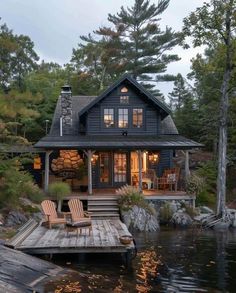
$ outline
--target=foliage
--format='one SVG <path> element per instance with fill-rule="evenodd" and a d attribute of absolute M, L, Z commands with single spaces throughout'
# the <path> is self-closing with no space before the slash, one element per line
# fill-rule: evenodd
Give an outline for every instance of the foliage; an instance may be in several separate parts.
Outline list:
<path fill-rule="evenodd" d="M 192 174 L 187 182 L 186 191 L 190 194 L 196 195 L 196 203 L 199 205 L 205 204 L 209 204 L 212 205 L 216 200 L 216 183 L 217 171 L 216 162 L 212 161 L 208 161 L 210 162 L 204 163 L 201 167 L 200 166 L 196 172 Z"/>
<path fill-rule="evenodd" d="M 19 197 L 27 197 L 33 199 L 33 195 L 37 196 L 41 193 L 37 185 L 33 183 L 31 175 L 25 171 L 21 170 L 21 166 L 20 161 L 16 158 L 12 159 L 1 157 L 0 160 L 0 208 L 7 207 L 14 207 L 19 204 Z"/>
<path fill-rule="evenodd" d="M 167 9 L 170 0 L 160 0 L 157 4 L 151 4 L 149 0 L 135 0 L 134 5 L 125 9 L 122 5 L 120 11 L 116 15 L 108 14 L 109 27 L 100 27 L 95 33 L 94 38 L 90 35 L 81 37 L 82 42 L 73 53 L 72 61 L 81 69 L 85 71 L 85 73 L 93 76 L 97 82 L 99 90 L 103 88 L 104 84 L 127 72 L 133 74 L 134 78 L 138 78 L 141 82 L 150 81 L 154 81 L 173 80 L 173 76 L 157 75 L 165 72 L 169 63 L 180 59 L 176 54 L 170 54 L 170 52 L 180 41 L 180 34 L 173 32 L 170 27 L 166 27 L 164 31 L 161 30 L 159 22 L 160 20 L 159 16 Z M 153 84 L 149 83 L 144 83 L 149 89 L 153 88 Z"/>
<path fill-rule="evenodd" d="M 200 192 L 201 192 L 203 188 L 205 181 L 204 183 L 204 178 L 203 178 L 199 176 L 195 173 L 194 173 L 190 175 L 186 183 L 186 190 L 188 194 L 192 195 L 196 195 Z"/>
<path fill-rule="evenodd" d="M 193 139 L 199 139 L 199 111 L 197 106 L 197 102 L 194 98 L 194 94 L 192 90 L 187 86 L 185 81 L 181 74 L 178 74 L 174 83 L 173 91 L 169 94 L 170 106 L 173 111 L 173 117 L 178 130 L 181 134 Z"/>
<path fill-rule="evenodd" d="M 39 58 L 34 50 L 34 45 L 28 36 L 20 35 L 14 35 L 12 30 L 9 29 L 5 23 L 0 26 L 0 66 L 1 70 L 0 81 L 0 87 L 5 91 L 9 88 L 9 84 L 15 86 L 18 90 L 23 91 L 24 89 L 24 79 L 25 75 L 37 67 L 36 60 L 37 62 Z"/>
<path fill-rule="evenodd" d="M 48 192 L 50 196 L 56 199 L 56 200 L 60 200 L 71 193 L 70 185 L 64 182 L 54 182 L 50 184 L 49 185 Z"/>
<path fill-rule="evenodd" d="M 186 36 L 191 36 L 193 40 L 193 44 L 195 47 L 203 44 L 208 46 L 211 49 L 217 48 L 219 44 L 222 45 L 223 68 L 223 77 L 220 90 L 221 90 L 219 113 L 219 126 L 218 149 L 218 165 L 217 188 L 217 215 L 224 215 L 225 211 L 226 193 L 226 172 L 227 162 L 226 158 L 227 152 L 227 126 L 228 118 L 229 98 L 230 84 L 234 67 L 233 65 L 234 61 L 234 56 L 236 52 L 235 40 L 236 16 L 235 12 L 236 8 L 236 2 L 233 0 L 212 0 L 208 3 L 204 3 L 202 7 L 196 9 L 196 11 L 191 13 L 190 16 L 184 19 L 184 28 L 183 30 Z"/>
<path fill-rule="evenodd" d="M 6 94 L 0 94 L 0 106 L 1 110 L 0 117 L 0 139 L 2 143 L 9 143 L 7 144 L 17 143 L 24 144 L 28 142 L 26 135 L 27 133 L 32 127 L 33 120 L 39 117 L 39 114 L 37 110 L 37 105 L 41 100 L 41 95 L 33 95 L 29 92 L 20 93 L 16 91 L 11 91 Z"/>
<path fill-rule="evenodd" d="M 162 206 L 161 207 L 159 213 L 160 222 L 164 224 L 169 223 L 173 215 L 173 210 L 172 210 L 169 202 L 167 202 Z"/>
<path fill-rule="evenodd" d="M 151 214 L 154 214 L 154 212 L 152 208 L 150 208 L 150 207 L 145 200 L 144 196 L 141 194 L 137 188 L 132 186 L 126 185 L 125 185 L 115 191 L 120 196 L 118 200 L 119 207 L 123 210 L 127 211 L 128 210 L 132 209 L 132 207 L 136 205 L 137 206 L 144 208 L 145 210 Z"/>

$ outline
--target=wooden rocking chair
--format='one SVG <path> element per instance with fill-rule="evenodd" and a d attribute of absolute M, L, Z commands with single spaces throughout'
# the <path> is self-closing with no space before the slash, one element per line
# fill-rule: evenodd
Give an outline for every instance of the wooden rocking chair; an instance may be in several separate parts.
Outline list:
<path fill-rule="evenodd" d="M 81 234 L 82 229 L 89 229 L 89 236 L 92 230 L 92 225 L 91 218 L 88 212 L 85 212 L 83 209 L 83 205 L 81 201 L 77 198 L 74 198 L 69 200 L 68 205 L 70 210 L 72 222 L 76 228 L 77 226 L 80 231 Z"/>
<path fill-rule="evenodd" d="M 52 225 L 57 224 L 66 224 L 66 219 L 58 216 L 56 209 L 55 203 L 53 201 L 49 200 L 44 200 L 41 204 L 42 209 L 45 216 L 46 223 L 48 224 L 49 229 L 51 229 Z"/>

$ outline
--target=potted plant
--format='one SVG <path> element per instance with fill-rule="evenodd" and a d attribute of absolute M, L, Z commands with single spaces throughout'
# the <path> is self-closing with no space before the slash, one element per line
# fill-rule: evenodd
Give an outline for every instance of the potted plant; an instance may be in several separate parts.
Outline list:
<path fill-rule="evenodd" d="M 63 198 L 71 193 L 71 190 L 70 185 L 64 182 L 53 182 L 55 183 L 51 183 L 49 186 L 48 192 L 51 197 L 57 200 L 57 211 L 61 213 L 62 201 Z"/>

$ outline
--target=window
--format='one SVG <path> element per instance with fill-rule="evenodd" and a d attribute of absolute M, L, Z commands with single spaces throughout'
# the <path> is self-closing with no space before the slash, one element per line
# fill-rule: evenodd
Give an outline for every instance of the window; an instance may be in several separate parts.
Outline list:
<path fill-rule="evenodd" d="M 114 109 L 110 108 L 106 108 L 108 109 L 104 109 L 104 124 L 106 128 L 109 128 L 114 127 Z"/>
<path fill-rule="evenodd" d="M 134 110 L 133 108 L 133 127 L 137 128 L 141 128 L 143 125 L 143 109 L 139 108 L 135 108 Z"/>
<path fill-rule="evenodd" d="M 114 156 L 114 181 L 117 182 L 126 182 L 127 178 L 126 170 L 126 154 L 124 153 L 115 153 Z"/>
<path fill-rule="evenodd" d="M 128 128 L 128 109 L 124 108 L 122 109 L 118 109 L 118 127 L 121 128 Z"/>
<path fill-rule="evenodd" d="M 120 104 L 129 104 L 129 96 L 120 96 Z"/>
<path fill-rule="evenodd" d="M 128 92 L 128 88 L 124 87 L 122 88 L 121 89 L 121 93 L 127 93 Z"/>

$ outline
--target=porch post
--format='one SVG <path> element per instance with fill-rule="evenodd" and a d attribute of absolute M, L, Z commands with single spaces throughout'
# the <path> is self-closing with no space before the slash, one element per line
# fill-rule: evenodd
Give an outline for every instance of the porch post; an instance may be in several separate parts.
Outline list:
<path fill-rule="evenodd" d="M 139 176 L 139 191 L 142 192 L 142 151 L 140 150 L 138 150 L 138 160 Z"/>
<path fill-rule="evenodd" d="M 48 191 L 49 179 L 49 163 L 50 153 L 51 155 L 52 151 L 46 151 L 45 156 L 45 165 L 44 180 L 44 191 L 46 192 Z"/>
<path fill-rule="evenodd" d="M 187 149 L 185 152 L 185 180 L 187 180 L 190 175 L 189 162 L 189 152 Z"/>
<path fill-rule="evenodd" d="M 88 194 L 91 195 L 92 195 L 92 155 L 93 155 L 95 151 L 88 150 L 83 152 L 86 154 L 88 162 Z"/>

